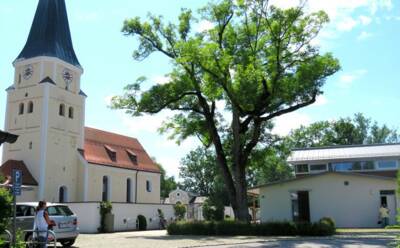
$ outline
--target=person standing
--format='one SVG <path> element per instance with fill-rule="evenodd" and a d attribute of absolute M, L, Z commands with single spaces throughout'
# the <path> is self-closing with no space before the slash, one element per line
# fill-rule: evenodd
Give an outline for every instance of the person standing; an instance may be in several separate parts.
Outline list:
<path fill-rule="evenodd" d="M 55 224 L 54 221 L 50 220 L 50 219 L 46 210 L 48 204 L 44 201 L 39 201 L 38 205 L 36 209 L 36 213 L 34 221 L 34 229 L 33 227 L 34 233 L 34 237 L 36 237 L 39 243 L 38 247 L 41 248 L 47 248 L 48 229 Z"/>
<path fill-rule="evenodd" d="M 389 214 L 390 210 L 387 208 L 386 204 L 382 204 L 379 210 L 380 219 L 382 227 L 384 228 L 389 225 Z"/>

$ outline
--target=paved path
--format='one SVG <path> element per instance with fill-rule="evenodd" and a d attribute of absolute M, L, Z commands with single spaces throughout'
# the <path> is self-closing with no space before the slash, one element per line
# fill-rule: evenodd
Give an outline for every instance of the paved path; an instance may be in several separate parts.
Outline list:
<path fill-rule="evenodd" d="M 126 248 L 130 247 L 139 248 L 163 248 L 178 247 L 182 248 L 197 247 L 208 247 L 229 248 L 233 247 L 256 248 L 266 247 L 267 248 L 277 247 L 292 248 L 332 248 L 336 247 L 343 248 L 382 248 L 387 247 L 396 237 L 397 233 L 349 233 L 327 238 L 304 238 L 282 237 L 278 238 L 270 237 L 241 237 L 187 236 L 168 236 L 165 231 L 148 231 L 144 232 L 131 232 L 107 234 L 95 234 L 91 235 L 85 234 L 80 235 L 76 243 L 75 247 L 84 248 L 103 248 L 108 247 Z"/>

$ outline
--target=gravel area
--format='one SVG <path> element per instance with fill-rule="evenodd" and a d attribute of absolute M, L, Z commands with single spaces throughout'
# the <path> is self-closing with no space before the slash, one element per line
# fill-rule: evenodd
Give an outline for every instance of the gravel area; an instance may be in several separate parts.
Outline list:
<path fill-rule="evenodd" d="M 389 233 L 365 232 L 361 234 L 357 233 L 349 233 L 325 238 L 281 237 L 277 238 L 271 237 L 248 237 L 242 236 L 236 237 L 192 236 L 168 236 L 165 231 L 148 231 L 144 232 L 128 232 L 108 234 L 84 234 L 80 235 L 74 247 L 84 248 L 83 247 L 93 248 L 114 247 L 121 248 L 130 247 L 141 248 L 188 247 L 219 247 L 223 248 L 234 247 L 268 247 L 307 248 L 325 247 L 358 248 L 362 247 L 369 248 L 376 248 L 387 247 L 396 237 L 397 233 Z"/>

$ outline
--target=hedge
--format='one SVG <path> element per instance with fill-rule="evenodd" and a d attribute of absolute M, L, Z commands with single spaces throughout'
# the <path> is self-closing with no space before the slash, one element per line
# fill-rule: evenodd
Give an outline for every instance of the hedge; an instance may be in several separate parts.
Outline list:
<path fill-rule="evenodd" d="M 206 221 L 202 222 L 197 221 L 191 222 L 175 222 L 168 225 L 167 230 L 169 235 L 206 235 L 235 236 L 239 235 L 252 236 L 326 236 L 333 235 L 336 229 L 333 220 L 329 218 L 324 218 L 319 221 L 320 222 L 311 223 L 279 222 L 271 222 L 259 224 L 251 224 L 233 221 L 211 222 Z"/>

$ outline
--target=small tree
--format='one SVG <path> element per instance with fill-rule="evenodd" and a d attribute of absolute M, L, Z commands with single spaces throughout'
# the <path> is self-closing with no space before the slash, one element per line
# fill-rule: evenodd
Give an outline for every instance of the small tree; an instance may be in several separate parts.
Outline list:
<path fill-rule="evenodd" d="M 174 205 L 174 211 L 175 217 L 179 220 L 183 220 L 185 217 L 186 212 L 186 208 L 183 204 L 179 203 L 178 203 Z"/>
<path fill-rule="evenodd" d="M 222 221 L 224 218 L 224 206 L 221 204 L 213 204 L 208 198 L 204 203 L 202 207 L 203 211 L 203 216 L 205 220 L 212 221 Z"/>
<path fill-rule="evenodd" d="M 106 230 L 106 222 L 105 224 L 106 215 L 111 213 L 112 211 L 112 204 L 113 203 L 106 201 L 100 203 L 100 212 L 101 220 L 100 227 L 97 229 L 101 232 L 105 232 Z"/>

